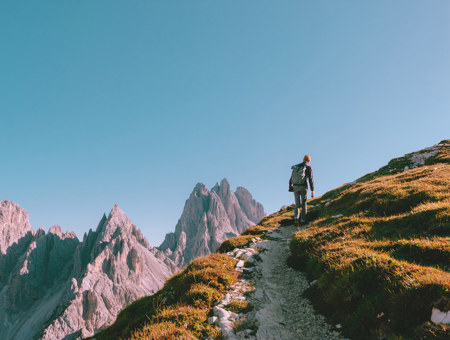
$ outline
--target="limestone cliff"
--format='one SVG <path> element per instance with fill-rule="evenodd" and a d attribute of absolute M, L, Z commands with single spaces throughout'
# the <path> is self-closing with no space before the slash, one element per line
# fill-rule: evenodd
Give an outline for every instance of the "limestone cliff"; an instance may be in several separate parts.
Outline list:
<path fill-rule="evenodd" d="M 0 201 L 0 255 L 5 254 L 8 248 L 15 243 L 25 235 L 29 232 L 33 232 L 30 226 L 29 221 L 28 213 L 23 209 L 19 207 L 16 203 L 8 201 Z"/>
<path fill-rule="evenodd" d="M 217 250 L 221 243 L 229 238 L 240 234 L 251 226 L 259 222 L 265 214 L 262 205 L 254 200 L 251 195 L 246 189 L 241 187 L 234 194 L 227 180 L 223 179 L 220 184 L 216 184 L 210 192 L 202 182 L 197 184 L 186 203 L 182 214 L 176 226 L 174 233 L 169 233 L 159 248 L 179 266 L 183 266 L 196 257 L 207 255 Z"/>
<path fill-rule="evenodd" d="M 104 215 L 95 231 L 90 230 L 81 243 L 74 233 L 62 232 L 59 226 L 52 227 L 47 234 L 40 228 L 35 234 L 29 225 L 27 212 L 17 215 L 17 208 L 14 216 L 23 216 L 12 220 L 8 228 L 23 236 L 7 248 L 6 254 L 0 257 L 0 339 L 73 339 L 79 336 L 89 336 L 112 323 L 121 309 L 140 297 L 153 294 L 162 287 L 167 277 L 173 274 L 177 269 L 173 262 L 155 248 L 150 247 L 147 241 L 124 213 L 115 205 L 108 217 Z M 9 204 L 2 212 L 2 216 L 11 216 Z"/>

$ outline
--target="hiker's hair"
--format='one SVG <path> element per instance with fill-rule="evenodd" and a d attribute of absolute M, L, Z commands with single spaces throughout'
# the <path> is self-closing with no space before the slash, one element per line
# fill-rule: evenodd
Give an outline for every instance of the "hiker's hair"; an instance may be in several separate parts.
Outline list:
<path fill-rule="evenodd" d="M 303 159 L 304 162 L 310 162 L 311 161 L 311 157 L 309 155 L 305 155 Z"/>

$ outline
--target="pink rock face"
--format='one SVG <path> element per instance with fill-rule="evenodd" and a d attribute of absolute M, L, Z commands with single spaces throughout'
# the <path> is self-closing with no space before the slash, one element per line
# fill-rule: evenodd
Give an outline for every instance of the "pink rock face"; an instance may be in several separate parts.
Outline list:
<path fill-rule="evenodd" d="M 239 234 L 264 216 L 264 211 L 245 189 L 240 188 L 234 193 L 225 179 L 210 191 L 202 184 L 197 185 L 187 201 L 175 232 L 168 235 L 161 250 L 152 247 L 142 234 L 118 206 L 114 206 L 108 216 L 104 215 L 95 231 L 89 230 L 81 243 L 73 232 L 65 232 L 58 226 L 52 226 L 47 234 L 42 227 L 36 233 L 31 229 L 26 211 L 13 202 L 6 201 L 0 202 L 0 339 L 40 339 L 49 340 L 90 336 L 114 322 L 118 313 L 136 299 L 153 294 L 161 288 L 166 280 L 178 270 L 177 264 L 186 265 L 191 259 L 214 252 L 225 239 Z"/>
<path fill-rule="evenodd" d="M 179 266 L 185 266 L 194 258 L 206 255 L 216 251 L 222 242 L 229 238 L 240 234 L 248 228 L 260 221 L 265 214 L 262 205 L 254 200 L 251 195 L 246 189 L 241 187 L 234 194 L 227 180 L 223 179 L 220 184 L 216 184 L 210 191 L 201 183 L 197 184 L 186 203 L 182 214 L 174 233 L 169 233 L 159 248 Z"/>
<path fill-rule="evenodd" d="M 0 254 L 6 254 L 7 249 L 12 245 L 17 242 L 29 232 L 34 233 L 30 226 L 28 213 L 18 205 L 16 203 L 8 201 L 0 201 Z"/>
<path fill-rule="evenodd" d="M 8 202 L 8 209 L 2 210 L 5 229 L 9 234 L 18 234 L 17 230 L 31 230 L 18 243 L 7 248 L 7 254 L 0 257 L 0 339 L 70 339 L 78 336 L 87 337 L 111 324 L 122 309 L 132 302 L 141 297 L 153 294 L 161 288 L 168 277 L 178 270 L 174 263 L 160 251 L 148 245 L 148 242 L 118 206 L 114 206 L 108 217 L 104 216 L 95 231 L 90 230 L 81 243 L 74 233 L 63 232 L 59 226 L 52 226 L 47 234 L 41 228 L 34 234 L 28 224 L 28 214 L 16 205 Z"/>
<path fill-rule="evenodd" d="M 235 194 L 243 211 L 251 221 L 257 224 L 265 216 L 264 207 L 254 199 L 248 190 L 242 187 L 237 187 Z"/>

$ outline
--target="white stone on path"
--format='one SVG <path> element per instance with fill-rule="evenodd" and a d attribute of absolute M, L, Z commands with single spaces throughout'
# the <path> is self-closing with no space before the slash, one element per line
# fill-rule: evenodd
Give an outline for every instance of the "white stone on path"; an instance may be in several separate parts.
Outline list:
<path fill-rule="evenodd" d="M 444 312 L 440 310 L 435 307 L 434 306 L 432 310 L 431 321 L 434 323 L 449 324 L 450 322 L 450 311 Z"/>
<path fill-rule="evenodd" d="M 217 306 L 214 306 L 213 308 L 213 312 L 214 316 L 216 316 L 221 319 L 228 318 L 230 316 L 229 312 L 222 308 Z"/>
<path fill-rule="evenodd" d="M 208 318 L 208 323 L 211 324 L 215 323 L 218 319 L 216 316 L 213 316 Z"/>

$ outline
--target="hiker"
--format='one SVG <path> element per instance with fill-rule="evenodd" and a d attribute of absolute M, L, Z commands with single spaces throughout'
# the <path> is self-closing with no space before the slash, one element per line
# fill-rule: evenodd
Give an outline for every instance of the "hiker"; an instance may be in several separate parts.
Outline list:
<path fill-rule="evenodd" d="M 314 198 L 314 185 L 313 174 L 312 169 L 310 165 L 311 158 L 309 155 L 305 155 L 302 163 L 295 165 L 291 167 L 292 173 L 289 183 L 289 191 L 294 193 L 295 202 L 294 221 L 296 226 L 306 223 L 307 205 L 307 197 L 308 187 L 307 183 L 309 180 L 309 186 L 311 190 L 311 198 Z M 302 206 L 300 218 L 300 224 L 299 219 L 300 201 Z"/>

